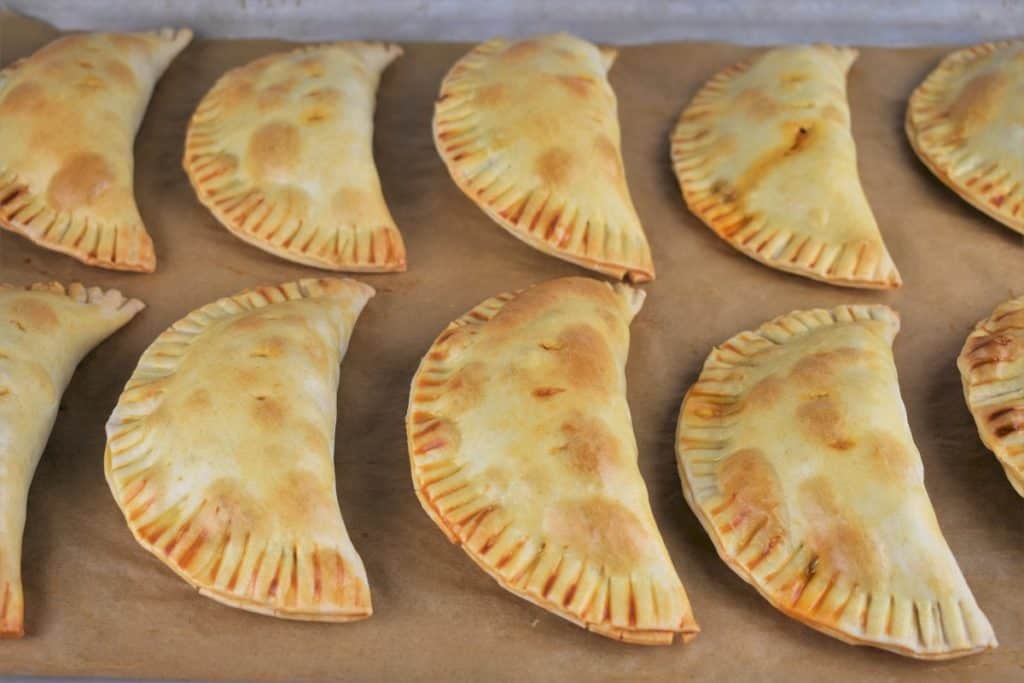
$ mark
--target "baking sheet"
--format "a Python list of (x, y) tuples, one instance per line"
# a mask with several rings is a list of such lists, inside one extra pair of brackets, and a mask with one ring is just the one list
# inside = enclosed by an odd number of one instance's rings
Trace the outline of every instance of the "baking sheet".
[[(680, 110), (708, 76), (754, 51), (720, 44), (667, 44), (624, 48), (610, 76), (619, 98), (628, 181), (651, 243), (658, 274), (634, 326), (628, 372), (630, 402), (651, 504), (703, 631), (689, 646), (654, 648), (624, 645), (584, 631), (504, 591), (443, 535), (421, 510), (411, 487), (403, 423), (409, 382), (421, 355), (447, 323), (490, 295), (583, 270), (533, 251), (498, 228), (453, 185), (434, 150), (429, 129), (433, 99), (444, 71), (468, 46), (405, 43), (406, 54), (384, 74), (378, 102), (375, 148), (384, 192), (408, 245), (408, 273), (361, 277), (379, 291), (359, 321), (341, 372), (336, 459), (339, 495), (346, 522), (369, 573), (375, 612), (367, 621), (336, 625), (283, 621), (231, 609), (200, 596), (133, 540), (103, 477), (104, 423), (140, 354), (159, 332), (197, 306), (247, 287), (320, 273), (273, 257), (230, 236), (196, 200), (180, 166), (186, 118), (222, 71), (287, 46), (275, 41), (197, 41), (174, 62), (156, 90), (136, 144), (136, 196), (158, 251), (158, 272), (148, 276), (93, 269), (0, 232), (0, 280), (19, 284), (52, 279), (115, 287), (146, 302), (149, 308), (84, 360), (67, 391), (30, 493), (23, 561), (27, 635), (22, 641), (0, 641), (0, 674), (272, 680), (637, 680), (645, 681), (798, 679), (936, 681), (998, 681), (1022, 676), (1024, 631), (1024, 505), (979, 440), (962, 398), (954, 360), (971, 325), (1004, 299), (1024, 292), (1023, 240), (965, 204), (933, 178), (914, 157), (901, 131), (906, 97), (945, 51), (941, 49), (865, 49), (851, 72), (849, 87), (863, 183), (906, 285), (894, 294), (842, 289), (773, 271), (734, 251), (686, 211), (669, 164), (667, 136)], [(994, 652), (949, 663), (924, 663), (837, 642), (777, 613), (724, 565), (682, 497), (674, 461), (673, 438), (679, 404), (713, 344), (793, 309), (862, 301), (890, 303), (904, 316), (895, 351), (903, 392), (940, 523), (1002, 645)], [(37, 22), (0, 14), (0, 65), (33, 52), (56, 34)]]

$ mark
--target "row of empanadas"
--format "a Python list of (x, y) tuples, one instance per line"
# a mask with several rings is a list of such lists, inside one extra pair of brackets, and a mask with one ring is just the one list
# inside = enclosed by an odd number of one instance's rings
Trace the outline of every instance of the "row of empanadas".
[[(184, 166), (200, 199), (234, 235), (280, 257), (325, 269), (382, 272), (406, 269), (404, 242), (383, 198), (372, 152), (374, 102), (381, 71), (402, 52), (395, 44), (352, 42), (308, 47), (266, 57), (226, 73), (203, 99), (188, 126)], [(714, 231), (742, 252), (775, 268), (840, 285), (891, 289), (901, 283), (860, 184), (844, 84), (856, 50), (820, 45), (774, 49), (712, 77), (684, 111), (671, 136), (672, 159), (686, 203)], [(435, 143), (456, 184), (501, 226), (538, 250), (614, 277), (639, 282), (655, 278), (650, 248), (626, 183), (615, 97), (606, 76), (616, 53), (563, 33), (512, 42), (499, 39), (480, 44), (454, 65), (442, 83), (433, 123)], [(154, 246), (133, 203), (131, 142), (156, 79), (191, 37), (189, 30), (137, 34), (86, 34), (60, 39), (0, 74), (0, 226), (91, 264), (115, 269), (154, 271)], [(1024, 42), (986, 44), (950, 55), (913, 95), (907, 115), (907, 134), (924, 162), (961, 195), (1012, 228), (1024, 231), (1024, 139), (1014, 133), (1024, 102)]]
[[(733, 337), (713, 351), (679, 411), (677, 455), (685, 495), (725, 561), (781, 611), (840, 639), (928, 659), (955, 657), (995, 647), (995, 638), (943, 538), (924, 487), (921, 461), (907, 425), (890, 348), (900, 323), (891, 308), (875, 305), (795, 312)], [(489, 299), (449, 325), (428, 350), (412, 382), (406, 425), (414, 489), (429, 516), (503, 587), (565, 618), (612, 638), (646, 645), (690, 640), (698, 631), (688, 599), (656, 526), (639, 469), (624, 381), (630, 322), (643, 305), (643, 291), (584, 278), (565, 278)], [(106, 477), (136, 540), (204, 594), (229, 605), (288, 618), (346, 622), (372, 613), (366, 572), (344, 526), (334, 485), (333, 448), (338, 367), (356, 320), (374, 290), (353, 280), (321, 279), (257, 288), (205, 305), (174, 324), (145, 351), (107, 424)], [(28, 486), (56, 414), (56, 405), (80, 357), (143, 307), (113, 291), (52, 284), (0, 289), (0, 308), (9, 324), (0, 328), (0, 428), (4, 499), (0, 529), (1, 633), (21, 634), (20, 548)], [(968, 402), (1012, 478), (1019, 474), (1016, 416), (1023, 391), (1016, 330), (1024, 305), (1019, 299), (1002, 306), (970, 336), (961, 361)]]
[[(397, 46), (372, 43), (343, 43), (306, 48), (264, 58), (226, 74), (200, 103), (188, 128), (184, 165), (199, 197), (234, 234), (272, 253), (305, 264), (336, 270), (393, 271), (406, 268), (403, 241), (383, 200), (372, 153), (372, 122), (376, 89), (381, 71), (402, 51)], [(0, 226), (92, 265), (121, 270), (153, 272), (157, 258), (133, 197), (133, 140), (154, 85), (168, 65), (192, 38), (190, 30), (169, 30), (132, 34), (81, 34), (60, 39), (0, 72)]]
[[(894, 312), (885, 306), (851, 306), (830, 310), (797, 311), (730, 339), (712, 353), (684, 401), (678, 424), (677, 455), (685, 496), (728, 565), (786, 614), (846, 642), (871, 645), (927, 660), (957, 657), (995, 647), (996, 641), (940, 531), (923, 482), (922, 464), (907, 423), (890, 348), (900, 323)], [(449, 325), (426, 354), (413, 380), (406, 424), (414, 485), (424, 509), (448, 537), (506, 589), (588, 629), (629, 642), (654, 644), (691, 639), (698, 631), (685, 594), (655, 526), (638, 471), (623, 374), (629, 323), (644, 299), (639, 291), (583, 279), (563, 279), (489, 299)]]
[[(249, 610), (308, 620), (345, 621), (369, 616), (372, 607), (365, 570), (344, 527), (336, 494), (333, 459), (339, 365), (358, 315), (374, 292), (369, 286), (350, 280), (321, 279), (251, 289), (204, 306), (173, 325), (144, 352), (107, 425), (106, 476), (115, 498), (138, 541), (210, 598)], [(0, 636), (22, 635), (21, 545), (29, 485), (55, 419), (61, 395), (81, 357), (128, 321), (144, 306), (114, 291), (46, 283), (23, 288), (0, 286)]]

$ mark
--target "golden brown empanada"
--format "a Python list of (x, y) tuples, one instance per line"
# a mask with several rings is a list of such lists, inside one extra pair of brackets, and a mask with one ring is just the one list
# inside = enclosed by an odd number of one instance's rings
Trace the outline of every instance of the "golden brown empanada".
[(617, 278), (640, 282), (655, 278), (648, 243), (628, 189), (621, 152), (616, 98), (606, 77), (617, 51), (597, 46), (563, 33), (513, 42), (497, 38), (477, 46), (454, 65), (444, 79), (433, 117), (435, 143), (456, 184), (502, 227), (540, 251)]
[(36, 284), (23, 288), (0, 284), (0, 637), (21, 637), (24, 632), (24, 606), (21, 575), (21, 553), (28, 492), (37, 465), (47, 442), (57, 414), (61, 397), (78, 363), (90, 350), (133, 318), (144, 305), (136, 300), (126, 300), (118, 291), (84, 287), (76, 282), (67, 287), (55, 282)]
[(504, 588), (579, 625), (612, 638), (639, 644), (668, 644), (678, 632), (686, 642), (699, 631), (685, 593), (651, 513), (646, 489), (637, 466), (637, 451), (626, 395), (625, 365), (629, 341), (629, 323), (642, 304), (644, 292), (585, 278), (564, 278), (489, 299), (449, 325), (429, 350), (414, 377), (406, 423), (414, 487), (425, 510), (453, 543), (457, 543)]
[(906, 129), (911, 145), (925, 165), (943, 182), (968, 202), (998, 221), (1019, 232), (1024, 232), (1024, 40), (987, 43), (959, 50), (947, 56), (913, 93), (907, 110)]
[(119, 270), (153, 272), (156, 262), (152, 241), (141, 219), (133, 194), (133, 142), (154, 86), (170, 62), (189, 42), (193, 33), (187, 29), (166, 29), (147, 33), (91, 33), (63, 37), (0, 72), (0, 225), (46, 248), (67, 254), (90, 265)]
[(248, 290), (204, 306), (172, 325), (146, 350), (107, 424), (106, 479), (137, 540), (204, 595), (228, 605), (284, 618), (344, 622), (369, 616), (372, 612), (366, 573), (343, 524), (336, 492), (333, 457), (339, 365), (358, 315), (374, 291), (354, 280), (313, 279)]
[(677, 456), (685, 497), (710, 535), (723, 560), (777, 608), (792, 618), (848, 643), (870, 645), (920, 659), (948, 659), (996, 647), (994, 631), (976, 603), (941, 532), (923, 482), (923, 464), (909, 429), (890, 347), (900, 326), (896, 313), (882, 305), (795, 311), (730, 339), (710, 353), (699, 378), (685, 397), (678, 422)]
[(384, 200), (372, 152), (373, 122), (376, 92), (382, 71), (403, 51), (398, 46), (380, 43), (352, 42), (307, 47), (265, 57), (226, 73), (203, 99), (191, 120), (186, 139), (184, 166), (199, 198), (234, 235), (270, 253), (299, 263), (334, 270), (361, 271), (401, 271), (406, 269), (406, 254), (402, 238)]
[(776, 48), (718, 73), (703, 88), (683, 112), (671, 136), (672, 160), (687, 206), (716, 233), (741, 252), (772, 267), (838, 285), (871, 288), (894, 288), (902, 281), (885, 246), (859, 180), (846, 93), (846, 75), (858, 53), (854, 49), (817, 45)]
[(1007, 301), (999, 305), (988, 318), (979, 322), (966, 340), (957, 362), (961, 375), (966, 402), (975, 420), (982, 441), (996, 455), (1012, 485), (1019, 494), (1024, 496), (1024, 436), (1022, 432), (1024, 412), (1024, 297)]

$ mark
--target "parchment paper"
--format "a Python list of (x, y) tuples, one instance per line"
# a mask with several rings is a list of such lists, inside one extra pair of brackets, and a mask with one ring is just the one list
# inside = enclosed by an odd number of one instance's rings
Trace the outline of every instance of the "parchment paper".
[[(702, 632), (691, 645), (657, 648), (623, 645), (585, 631), (505, 592), (433, 526), (412, 492), (403, 422), (411, 375), (429, 343), (448, 322), (490, 295), (583, 270), (533, 251), (498, 228), (453, 185), (432, 146), (429, 117), (441, 77), (467, 45), (415, 44), (385, 73), (379, 96), (375, 146), (384, 192), (408, 245), (408, 273), (362, 277), (379, 291), (357, 325), (341, 374), (336, 462), (343, 516), (370, 575), (375, 614), (364, 622), (334, 625), (282, 621), (225, 607), (199, 595), (134, 541), (103, 477), (104, 424), (140, 354), (159, 332), (195, 307), (250, 286), (316, 275), (320, 272), (275, 258), (230, 236), (197, 201), (180, 166), (186, 120), (205, 91), (224, 70), (287, 46), (277, 42), (196, 41), (173, 63), (156, 90), (136, 145), (136, 195), (158, 253), (158, 271), (151, 275), (121, 274), (85, 266), (6, 232), (0, 233), (0, 280), (19, 284), (52, 279), (116, 287), (147, 302), (149, 308), (82, 362), (69, 388), (31, 490), (23, 560), (27, 636), (0, 644), (0, 673), (193, 679), (340, 680), (806, 680), (1001, 681), (1024, 676), (1023, 503), (980, 442), (963, 401), (954, 360), (971, 325), (1004, 299), (1024, 291), (1022, 239), (970, 207), (936, 181), (912, 154), (901, 129), (907, 95), (944, 53), (944, 49), (866, 49), (852, 70), (849, 87), (863, 183), (906, 286), (891, 294), (837, 288), (771, 270), (732, 250), (686, 210), (670, 168), (667, 136), (680, 111), (704, 80), (752, 51), (721, 44), (669, 44), (624, 48), (610, 76), (619, 98), (628, 181), (652, 245), (658, 275), (634, 325), (627, 377), (641, 466), (662, 533), (690, 595)], [(791, 310), (859, 301), (889, 302), (904, 316), (895, 353), (910, 422), (923, 455), (927, 484), (946, 536), (1002, 644), (994, 653), (931, 665), (841, 643), (782, 616), (725, 566), (682, 497), (674, 460), (673, 437), (679, 404), (713, 344)], [(28, 54), (56, 35), (42, 24), (0, 16), (0, 64)]]

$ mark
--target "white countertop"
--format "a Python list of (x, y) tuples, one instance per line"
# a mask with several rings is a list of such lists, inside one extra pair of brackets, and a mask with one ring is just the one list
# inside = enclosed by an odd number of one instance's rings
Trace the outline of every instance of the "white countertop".
[(476, 42), (495, 35), (513, 36), (567, 29), (597, 42), (632, 43), (685, 40), (718, 40), (751, 44), (822, 41), (868, 45), (903, 45), (975, 42), (1024, 35), (1024, 3), (1020, 0), (861, 0), (856, 2), (833, 0), (373, 0), (0, 0), (0, 6), (48, 21), (63, 29), (138, 29), (167, 24), (187, 24), (203, 35), (222, 37), (274, 37), (304, 41), (369, 38), (403, 41), (426, 40)]

